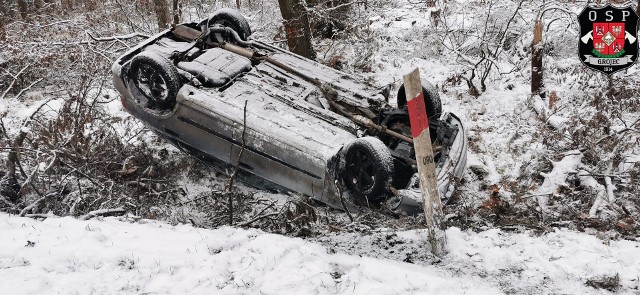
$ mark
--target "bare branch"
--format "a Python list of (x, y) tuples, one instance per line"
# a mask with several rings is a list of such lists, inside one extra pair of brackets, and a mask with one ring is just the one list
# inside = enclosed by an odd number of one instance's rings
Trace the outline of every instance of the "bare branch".
[(6, 72), (14, 78), (9, 86), (3, 93), (0, 97), (0, 100), (3, 100), (11, 89), (21, 74), (28, 68), (32, 66), (32, 64), (29, 64), (25, 66), (15, 75), (10, 74), (12, 73)]
[(93, 41), (99, 42), (110, 41), (118, 41), (130, 39), (139, 37), (142, 38), (149, 38), (149, 36), (138, 32), (134, 32), (134, 33), (123, 35), (119, 35), (107, 37), (96, 37), (89, 33), (87, 33)]

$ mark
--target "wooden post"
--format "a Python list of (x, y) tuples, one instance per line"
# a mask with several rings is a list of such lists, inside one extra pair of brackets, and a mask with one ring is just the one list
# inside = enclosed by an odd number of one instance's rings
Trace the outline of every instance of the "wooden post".
[(446, 237), (444, 233), (441, 229), (441, 223), (443, 215), (441, 200), (437, 188), (437, 178), (428, 121), (419, 71), (417, 68), (410, 73), (404, 76), (404, 82), (414, 146), (418, 168), (420, 188), (423, 195), (423, 208), (427, 224), (431, 249), (433, 254), (439, 257), (443, 256), (446, 252)]
[(531, 64), (532, 68), (531, 93), (534, 96), (539, 94), (544, 91), (543, 72), (543, 65), (542, 60), (543, 56), (542, 45), (541, 43), (542, 39), (543, 25), (541, 19), (536, 19), (534, 27), (534, 36), (532, 44), (532, 60)]

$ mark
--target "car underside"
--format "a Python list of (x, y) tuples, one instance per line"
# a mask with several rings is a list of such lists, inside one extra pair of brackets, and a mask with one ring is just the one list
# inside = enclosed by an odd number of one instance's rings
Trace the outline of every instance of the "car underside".
[[(420, 212), (420, 199), (415, 193), (418, 189), (417, 168), (403, 86), (398, 93), (398, 108), (388, 104), (391, 85), (378, 87), (357, 76), (347, 74), (263, 42), (250, 39), (251, 31), (246, 21), (236, 10), (222, 9), (203, 22), (181, 24), (150, 38), (128, 52), (115, 62), (113, 67), (114, 83), (121, 95), (125, 109), (160, 135), (187, 152), (205, 159), (220, 160), (293, 191), (304, 194), (337, 208), (365, 203), (378, 203), (385, 200), (395, 208), (408, 212)], [(435, 88), (425, 81), (423, 85), (438, 177), (438, 190), (443, 200), (448, 200), (454, 191), (456, 179), (461, 178), (466, 164), (466, 133), (459, 119), (451, 113), (442, 113), (439, 96)]]

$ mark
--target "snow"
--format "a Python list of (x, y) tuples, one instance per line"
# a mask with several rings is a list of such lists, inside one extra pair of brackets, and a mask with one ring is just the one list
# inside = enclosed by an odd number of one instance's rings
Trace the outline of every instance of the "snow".
[[(586, 281), (602, 277), (620, 276), (619, 294), (640, 294), (640, 236), (632, 240), (607, 240), (606, 234), (589, 228), (583, 233), (558, 228), (515, 233), (494, 229), (478, 232), (449, 228), (447, 232), (449, 254), (440, 260), (433, 259), (425, 245), (427, 236), (425, 231), (377, 228), (362, 232), (351, 228), (304, 239), (266, 233), (258, 230), (229, 227), (202, 229), (186, 225), (173, 226), (156, 221), (109, 218), (83, 221), (70, 218), (49, 218), (43, 221), (0, 214), (0, 290), (9, 294), (191, 294), (289, 294), (484, 294), (611, 294), (606, 290), (587, 286)], [(388, 9), (369, 19), (372, 37), (371, 76), (382, 85), (393, 83), (398, 86), (403, 73), (414, 67), (420, 67), (422, 77), (432, 82), (441, 93), (443, 108), (458, 115), (468, 129), (472, 145), (468, 165), (487, 174), (478, 182), (469, 172), (460, 188), (464, 196), (487, 196), (482, 186), (501, 185), (501, 196), (519, 194), (508, 188), (509, 181), (520, 182), (535, 189), (535, 182), (519, 179), (521, 175), (547, 172), (545, 182), (537, 189), (539, 193), (554, 193), (558, 185), (563, 185), (569, 172), (577, 172), (581, 185), (598, 190), (594, 202), (605, 201), (605, 187), (587, 175), (600, 171), (584, 171), (578, 155), (570, 155), (564, 160), (542, 140), (546, 125), (574, 128), (575, 118), (592, 116), (587, 101), (578, 99), (601, 85), (591, 71), (580, 71), (580, 62), (575, 56), (575, 32), (563, 22), (554, 22), (545, 33), (546, 42), (553, 45), (545, 64), (547, 89), (556, 91), (561, 99), (555, 108), (549, 109), (543, 100), (532, 101), (529, 97), (529, 60), (527, 51), (513, 55), (514, 64), (501, 61), (501, 70), (480, 97), (469, 97), (465, 84), (448, 81), (466, 70), (452, 53), (442, 48), (429, 32), (433, 26), (429, 12), (420, 11), (406, 1), (391, 1)], [(19, 131), (23, 121), (44, 101), (26, 93), (19, 100), (8, 98), (0, 102), (0, 112), (12, 138)], [(133, 137), (140, 123), (123, 112), (119, 99), (104, 104), (111, 114), (123, 119), (122, 124), (113, 124), (116, 131), (131, 144), (146, 137)], [(257, 35), (266, 36), (282, 25), (279, 18), (270, 18), (275, 4), (266, 2), (259, 13), (247, 10)], [(640, 150), (636, 144), (615, 169), (623, 175), (640, 164)], [(188, 199), (211, 190), (212, 186), (184, 179)], [(286, 108), (277, 105), (256, 105), (263, 115), (286, 116)], [(449, 24), (471, 24), (470, 15), (449, 15)], [(556, 160), (553, 169), (541, 170), (535, 163), (540, 160)], [(258, 191), (258, 195), (267, 199), (285, 201), (287, 196)], [(533, 107), (557, 116), (558, 121), (547, 115), (546, 122), (538, 119)], [(343, 57), (354, 62), (361, 59), (355, 46), (347, 46), (352, 52)], [(51, 100), (43, 110), (59, 109), (64, 99)], [(626, 79), (638, 74), (638, 65), (619, 75)], [(306, 132), (316, 121), (296, 124), (295, 128)], [(617, 133), (628, 126), (616, 121), (611, 129)], [(524, 37), (520, 41), (518, 47), (527, 48), (531, 40)], [(635, 122), (638, 113), (624, 115), (627, 122)], [(532, 12), (524, 11), (520, 21), (527, 22)], [(241, 114), (242, 101), (231, 111)], [(412, 36), (425, 36), (425, 40), (412, 41)], [(524, 36), (531, 35), (528, 23), (525, 27)], [(470, 1), (456, 1), (458, 5), (474, 4)], [(508, 73), (515, 65), (522, 69)], [(296, 123), (302, 118), (289, 118)]]
[[(594, 277), (620, 275), (621, 293), (636, 293), (640, 285), (640, 241), (602, 241), (591, 235), (560, 230), (541, 236), (530, 233), (513, 234), (494, 229), (478, 233), (452, 228), (447, 230), (449, 254), (432, 266), (428, 260), (413, 264), (400, 261), (409, 254), (425, 256), (426, 232), (421, 230), (403, 231), (392, 234), (395, 244), (389, 249), (382, 249), (366, 235), (344, 233), (326, 237), (334, 246), (325, 246), (319, 243), (267, 233), (258, 230), (223, 227), (215, 229), (200, 229), (185, 225), (172, 226), (161, 222), (143, 220), (134, 222), (112, 218), (84, 221), (71, 218), (50, 218), (40, 221), (0, 213), (0, 230), (3, 234), (0, 247), (0, 290), (11, 290), (11, 294), (143, 294), (257, 294), (418, 294), (453, 294), (554, 293), (594, 294), (602, 292), (585, 285), (586, 280)], [(386, 236), (392, 233), (383, 231), (379, 234)], [(349, 250), (339, 244), (352, 246)]]

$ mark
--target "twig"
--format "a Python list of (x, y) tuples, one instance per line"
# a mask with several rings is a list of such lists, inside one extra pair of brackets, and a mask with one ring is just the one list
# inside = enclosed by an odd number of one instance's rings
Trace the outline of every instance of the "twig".
[(0, 96), (0, 100), (3, 100), (6, 96), (6, 95), (11, 89), (21, 74), (28, 68), (33, 64), (28, 64), (19, 71), (15, 76), (10, 74), (14, 78), (11, 83), (8, 87), (2, 94), (2, 96)]
[(79, 170), (75, 167), (65, 162), (61, 161), (60, 162), (61, 165), (65, 165), (71, 168), (75, 172), (79, 174), (87, 179), (102, 190), (106, 189), (105, 188), (102, 184), (99, 183), (94, 179), (90, 176), (83, 172)]
[[(12, 23), (14, 24), (20, 24), (33, 28), (43, 28), (56, 25), (68, 23), (73, 21), (69, 20), (61, 20), (63, 21), (58, 21), (51, 23), (42, 25), (38, 24), (24, 22), (20, 21), (16, 21)], [(75, 23), (75, 25), (79, 25), (81, 24)]]
[(35, 81), (25, 88), (22, 89), (14, 98), (14, 100), (18, 99), (22, 94), (43, 80), (43, 78), (41, 78)]
[(321, 12), (317, 11), (319, 9), (311, 9), (313, 13), (314, 12), (319, 14), (321, 13), (325, 14), (328, 12), (342, 8), (348, 6), (355, 4), (362, 4), (367, 2), (365, 1), (353, 1), (351, 2), (345, 3), (334, 6), (335, 7), (323, 8), (322, 7)]
[(106, 41), (118, 41), (130, 39), (138, 37), (143, 38), (149, 38), (149, 36), (141, 33), (135, 32), (130, 34), (113, 36), (107, 37), (95, 37), (89, 33), (87, 32), (91, 39), (95, 41), (101, 42)]
[(233, 223), (233, 194), (229, 192), (232, 189), (234, 181), (237, 176), (237, 174), (246, 145), (245, 139), (246, 133), (247, 104), (249, 101), (245, 100), (244, 110), (242, 140), (242, 147), (238, 156), (237, 162), (234, 168), (234, 170), (225, 189), (225, 193), (228, 194), (229, 208), (229, 224), (232, 225)]
[(5, 199), (5, 196), (1, 195), (0, 196), (0, 201), (1, 201), (10, 208), (15, 206), (16, 205), (10, 202), (10, 201)]
[[(182, 206), (189, 203), (204, 199), (210, 197), (210, 195), (206, 195), (199, 197), (189, 200), (184, 201), (179, 203), (177, 203), (177, 205)], [(215, 191), (211, 193), (214, 194), (219, 194), (222, 192), (216, 191)]]
[(268, 205), (266, 206), (256, 214), (254, 216), (251, 220), (243, 223), (240, 225), (248, 225), (258, 220), (265, 211), (270, 208), (274, 206), (276, 202), (275, 200)]
[[(12, 141), (11, 140), (8, 135), (7, 132), (6, 127), (5, 129), (4, 123), (1, 117), (0, 120), (0, 131), (1, 131), (3, 136), (7, 139), (8, 142)], [(5, 114), (0, 114), (0, 116), (3, 116)]]
[(276, 216), (280, 214), (279, 212), (273, 212), (275, 213), (271, 213), (264, 215), (263, 215), (253, 218), (253, 219), (243, 223), (239, 224), (239, 226), (247, 226), (261, 219), (267, 218), (272, 216)]
[(354, 219), (347, 207), (344, 201), (343, 193), (338, 180), (335, 180), (334, 185), (335, 183), (335, 186), (338, 191), (341, 204), (348, 217), (353, 224), (354, 220)]

